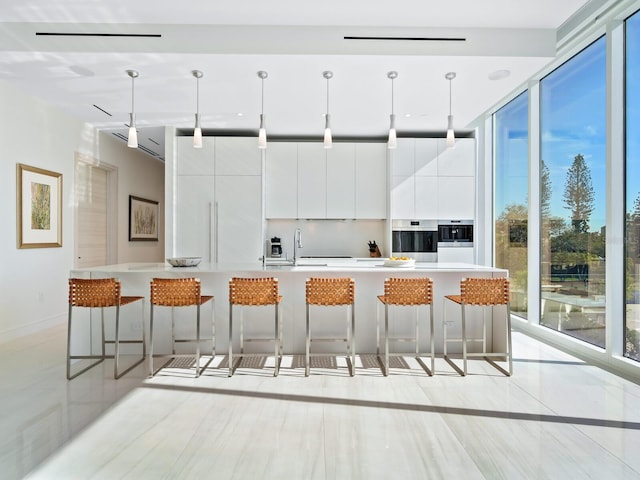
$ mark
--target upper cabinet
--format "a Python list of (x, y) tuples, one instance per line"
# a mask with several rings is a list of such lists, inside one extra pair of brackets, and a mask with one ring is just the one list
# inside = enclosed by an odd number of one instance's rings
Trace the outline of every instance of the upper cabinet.
[(355, 143), (355, 218), (362, 219), (387, 219), (387, 188), (387, 145), (383, 143)]
[(324, 149), (322, 143), (316, 142), (271, 142), (266, 153), (266, 218), (351, 219), (386, 219), (387, 178), (386, 171), (386, 145), (381, 143), (374, 144), (364, 143), (334, 142), (332, 149)]
[(390, 190), (391, 210), (391, 218), (402, 219), (475, 219), (475, 139), (464, 138), (457, 140), (454, 148), (446, 148), (445, 139), (429, 138), (400, 138), (397, 147), (392, 153), (390, 159), (392, 176)]
[(260, 151), (257, 146), (257, 139), (254, 137), (215, 137), (215, 153), (216, 175), (262, 175), (262, 168)]
[(326, 150), (326, 218), (355, 218), (355, 145), (352, 143), (334, 143), (332, 148)]
[(193, 137), (176, 137), (177, 159), (177, 175), (214, 175), (214, 145), (215, 139), (212, 137), (203, 137), (203, 148), (193, 148)]
[(265, 159), (265, 189), (266, 201), (265, 210), (267, 218), (297, 218), (298, 178), (298, 144), (294, 142), (269, 142)]
[(453, 148), (446, 148), (446, 139), (438, 139), (437, 176), (458, 176), (475, 177), (475, 164), (476, 154), (475, 150), (476, 146), (475, 139), (469, 138), (457, 139)]

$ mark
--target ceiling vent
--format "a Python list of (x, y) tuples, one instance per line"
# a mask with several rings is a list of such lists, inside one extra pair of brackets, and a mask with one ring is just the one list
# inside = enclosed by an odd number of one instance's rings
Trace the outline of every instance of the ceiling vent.
[(140, 38), (160, 38), (163, 36), (160, 34), (145, 34), (123, 33), (112, 33), (90, 32), (35, 32), (35, 36), (67, 36), (90, 37), (117, 37)]
[(371, 40), (394, 41), (418, 41), (457, 42), (463, 42), (467, 39), (463, 37), (393, 37), (371, 36), (344, 36), (343, 38), (346, 40)]

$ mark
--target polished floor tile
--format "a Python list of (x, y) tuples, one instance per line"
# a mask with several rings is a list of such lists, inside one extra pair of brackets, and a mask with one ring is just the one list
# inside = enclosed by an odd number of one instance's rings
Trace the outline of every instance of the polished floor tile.
[(460, 378), (442, 358), (436, 360), (436, 375), (430, 378), (412, 357), (393, 363), (390, 376), (384, 378), (371, 357), (357, 358), (355, 378), (350, 377), (344, 359), (317, 363), (306, 378), (298, 357), (285, 357), (278, 377), (273, 377), (273, 359), (266, 358), (260, 370), (244, 364), (228, 379), (224, 357), (217, 357), (199, 378), (193, 378), (193, 370), (167, 368), (148, 380), (145, 367), (139, 366), (119, 380), (113, 380), (111, 359), (69, 382), (65, 378), (65, 330), (62, 326), (3, 345), (0, 354), (0, 477), (10, 479), (172, 479), (176, 478), (269, 479), (457, 479), (556, 479), (611, 478), (640, 479), (640, 387), (528, 337), (514, 332), (514, 377), (505, 377), (481, 359), (470, 362), (470, 375)]

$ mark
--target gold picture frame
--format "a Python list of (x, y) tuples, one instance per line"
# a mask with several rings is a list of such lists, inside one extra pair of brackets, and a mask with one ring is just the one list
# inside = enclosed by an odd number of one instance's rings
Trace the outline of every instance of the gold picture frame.
[(47, 170), (22, 164), (17, 164), (17, 248), (21, 249), (32, 248), (39, 248), (62, 247), (62, 174)]
[(159, 217), (159, 202), (130, 195), (129, 198), (129, 241), (158, 241)]

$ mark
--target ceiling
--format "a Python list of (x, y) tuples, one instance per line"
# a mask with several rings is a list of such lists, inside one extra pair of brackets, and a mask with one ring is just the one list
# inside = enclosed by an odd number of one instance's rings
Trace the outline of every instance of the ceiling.
[[(264, 84), (264, 108), (269, 136), (321, 136), (327, 107), (327, 83), (321, 72), (331, 70), (335, 76), (329, 81), (329, 108), (334, 136), (383, 136), (388, 128), (391, 109), (391, 82), (386, 75), (391, 69), (399, 72), (394, 84), (394, 106), (399, 134), (445, 130), (449, 106), (449, 83), (444, 74), (454, 71), (458, 76), (452, 81), (452, 111), (457, 129), (462, 129), (553, 59), (562, 25), (576, 13), (603, 0), (385, 0), (326, 0), (315, 2), (295, 0), (175, 1), (165, 0), (0, 0), (0, 78), (80, 119), (101, 128), (125, 133), (131, 107), (131, 80), (124, 71), (131, 68), (140, 72), (135, 82), (135, 108), (140, 144), (155, 156), (164, 156), (162, 126), (193, 127), (196, 104), (196, 81), (190, 71), (201, 70), (199, 107), (204, 130), (257, 131), (261, 102), (261, 84), (257, 70), (269, 72)], [(492, 81), (492, 74), (506, 69), (508, 77)]]

